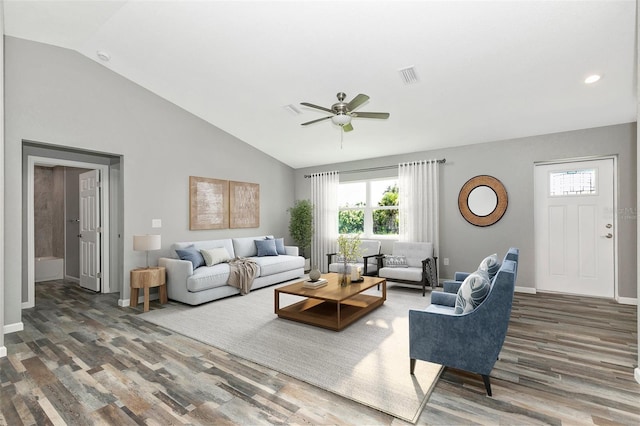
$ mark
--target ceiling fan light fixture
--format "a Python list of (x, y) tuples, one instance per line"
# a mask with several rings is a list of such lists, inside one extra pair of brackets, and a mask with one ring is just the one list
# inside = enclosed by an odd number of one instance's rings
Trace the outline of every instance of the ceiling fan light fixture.
[(332, 122), (335, 124), (342, 126), (350, 123), (351, 121), (351, 116), (343, 113), (339, 114), (337, 114), (331, 117)]

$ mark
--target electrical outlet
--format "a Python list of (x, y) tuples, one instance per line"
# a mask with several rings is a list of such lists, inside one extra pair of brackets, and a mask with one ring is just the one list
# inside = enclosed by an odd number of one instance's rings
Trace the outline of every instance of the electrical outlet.
[(152, 219), (152, 228), (160, 228), (162, 227), (161, 223), (161, 219)]
[(444, 264), (444, 266), (448, 266), (449, 264), (449, 258), (444, 258), (443, 262)]

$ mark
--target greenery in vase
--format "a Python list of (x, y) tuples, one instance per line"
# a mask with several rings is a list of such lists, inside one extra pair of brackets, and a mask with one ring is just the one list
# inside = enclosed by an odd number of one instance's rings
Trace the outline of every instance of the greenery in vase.
[(299, 248), (303, 257), (307, 258), (312, 239), (313, 231), (313, 204), (308, 200), (299, 200), (295, 202), (294, 206), (288, 209), (290, 216), (289, 232), (292, 238)]
[(341, 235), (338, 238), (338, 247), (340, 255), (344, 258), (345, 263), (348, 262), (354, 262), (362, 255), (361, 248), (361, 243), (359, 233), (353, 236)]

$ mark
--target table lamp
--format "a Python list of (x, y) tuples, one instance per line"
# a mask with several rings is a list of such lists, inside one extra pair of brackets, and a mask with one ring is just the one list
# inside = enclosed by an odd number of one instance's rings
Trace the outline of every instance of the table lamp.
[(133, 247), (134, 251), (146, 251), (146, 268), (149, 269), (149, 263), (148, 252), (151, 250), (157, 250), (161, 249), (161, 235), (133, 235)]

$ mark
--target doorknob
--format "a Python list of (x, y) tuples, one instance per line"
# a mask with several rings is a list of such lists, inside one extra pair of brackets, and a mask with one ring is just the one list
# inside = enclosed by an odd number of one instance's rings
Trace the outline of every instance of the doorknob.
[(605, 227), (608, 229), (612, 228), (612, 224), (607, 224)]
[(607, 234), (602, 236), (609, 239), (610, 239), (614, 236), (610, 233)]
[(82, 234), (78, 234), (77, 236), (78, 238), (82, 238)]

